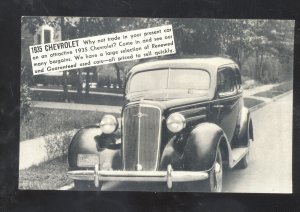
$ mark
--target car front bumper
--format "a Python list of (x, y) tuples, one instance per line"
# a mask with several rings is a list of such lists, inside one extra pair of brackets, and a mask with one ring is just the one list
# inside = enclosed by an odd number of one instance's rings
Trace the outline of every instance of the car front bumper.
[(76, 181), (77, 180), (94, 181), (95, 187), (99, 187), (99, 182), (106, 181), (127, 181), (150, 182), (166, 182), (169, 189), (172, 189), (172, 182), (184, 182), (197, 181), (204, 180), (208, 178), (208, 173), (203, 171), (173, 171), (173, 170), (170, 164), (166, 171), (115, 171), (99, 170), (99, 166), (96, 164), (94, 170), (77, 170), (69, 171), (67, 176)]

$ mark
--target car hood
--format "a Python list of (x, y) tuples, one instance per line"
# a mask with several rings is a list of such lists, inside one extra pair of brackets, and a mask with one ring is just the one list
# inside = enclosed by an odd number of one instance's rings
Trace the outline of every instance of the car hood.
[[(137, 99), (131, 98), (128, 104), (146, 104), (156, 106), (160, 108), (163, 111), (173, 108), (180, 107), (188, 106), (194, 104), (205, 102), (210, 100), (209, 96), (207, 94), (203, 93), (202, 95), (192, 95), (188, 96), (186, 95), (182, 96), (182, 98), (172, 98), (168, 94), (168, 98), (164, 98), (160, 95), (159, 97), (151, 96), (151, 98), (147, 98), (147, 97), (139, 99)], [(178, 97), (178, 93), (177, 96)]]

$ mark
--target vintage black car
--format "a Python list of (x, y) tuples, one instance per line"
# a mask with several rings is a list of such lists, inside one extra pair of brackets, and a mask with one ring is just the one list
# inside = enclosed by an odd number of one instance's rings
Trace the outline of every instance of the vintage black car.
[(79, 130), (73, 138), (69, 148), (68, 162), (69, 166), (68, 176), (74, 180), (75, 187), (81, 189), (85, 186), (91, 189), (100, 188), (103, 182), (112, 181), (165, 182), (168, 189), (172, 188), (172, 182), (198, 183), (199, 191), (220, 192), (222, 188), (223, 169), (237, 166), (245, 169), (248, 165), (250, 144), (253, 140), (253, 128), (249, 110), (244, 106), (241, 76), (238, 66), (230, 59), (218, 57), (206, 57), (204, 58), (175, 59), (147, 62), (134, 66), (127, 75), (125, 91), (126, 103), (122, 109), (120, 122), (114, 115), (105, 115), (99, 125), (89, 126)]

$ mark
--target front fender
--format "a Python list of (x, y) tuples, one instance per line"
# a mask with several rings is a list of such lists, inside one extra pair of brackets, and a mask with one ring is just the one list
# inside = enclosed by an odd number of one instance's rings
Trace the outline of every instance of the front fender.
[(120, 156), (120, 150), (118, 142), (117, 142), (120, 138), (119, 133), (113, 134), (108, 135), (103, 133), (99, 127), (100, 126), (92, 125), (94, 126), (89, 126), (81, 129), (75, 134), (71, 141), (68, 152), (68, 162), (70, 170), (79, 169), (77, 165), (77, 158), (78, 154), (98, 154), (100, 158), (100, 163), (105, 163), (107, 169), (113, 168), (111, 169), (119, 169), (121, 157)]
[(178, 151), (179, 149), (183, 149), (178, 147), (183, 141), (178, 141), (176, 136), (175, 136), (169, 140), (162, 153), (160, 164), (160, 169), (163, 170), (167, 170), (168, 165), (171, 164), (173, 169), (176, 170), (182, 170), (182, 160), (181, 162), (182, 151)]
[(222, 139), (227, 141), (226, 136), (221, 128), (215, 124), (209, 123), (201, 123), (195, 127), (188, 138), (186, 146), (185, 146), (183, 158), (185, 170), (198, 171), (203, 171), (210, 170), (213, 166), (216, 158), (216, 154), (219, 143)]

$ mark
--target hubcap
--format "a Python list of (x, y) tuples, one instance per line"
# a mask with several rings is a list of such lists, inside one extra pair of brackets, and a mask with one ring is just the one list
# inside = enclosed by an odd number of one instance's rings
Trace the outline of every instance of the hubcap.
[(214, 167), (212, 175), (213, 173), (212, 181), (214, 182), (211, 182), (212, 191), (215, 192), (221, 192), (222, 186), (222, 165), (220, 161), (221, 161), (220, 155), (219, 157), (218, 155), (217, 162), (216, 160)]
[(221, 171), (221, 167), (219, 163), (217, 161), (215, 165), (215, 170), (216, 174), (220, 172)]

